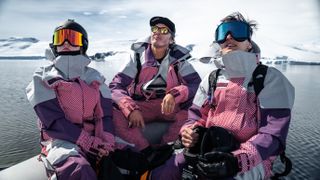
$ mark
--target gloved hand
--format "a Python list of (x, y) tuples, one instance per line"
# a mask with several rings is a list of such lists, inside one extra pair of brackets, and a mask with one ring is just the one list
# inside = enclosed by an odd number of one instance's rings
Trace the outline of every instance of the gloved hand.
[(194, 146), (189, 148), (189, 153), (198, 154), (200, 153), (200, 149), (203, 138), (208, 129), (209, 128), (206, 128), (202, 126), (197, 126), (193, 128), (193, 132), (198, 134), (198, 139)]
[(104, 156), (107, 156), (109, 153), (110, 152), (114, 150), (114, 144), (112, 144), (108, 143), (97, 137), (91, 135), (85, 131), (82, 131), (76, 143), (76, 144), (80, 146), (83, 151), (85, 151), (85, 153), (89, 153), (89, 154), (94, 156), (100, 158)]
[(238, 161), (236, 157), (229, 153), (219, 152), (214, 151), (205, 154), (204, 157), (199, 158), (199, 161), (197, 165), (197, 168), (200, 173), (206, 177), (211, 178), (221, 178), (232, 177), (236, 175), (239, 170)]

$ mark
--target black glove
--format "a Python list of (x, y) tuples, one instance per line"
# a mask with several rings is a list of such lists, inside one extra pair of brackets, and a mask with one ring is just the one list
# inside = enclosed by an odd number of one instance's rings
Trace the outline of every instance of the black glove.
[(205, 154), (204, 156), (199, 158), (199, 162), (197, 164), (197, 169), (201, 175), (202, 175), (208, 178), (221, 178), (232, 177), (236, 175), (239, 170), (237, 158), (233, 156), (233, 155), (229, 153), (219, 152), (213, 151), (215, 152), (210, 152)]
[(174, 151), (173, 146), (171, 145), (166, 144), (157, 147), (153, 147), (149, 146), (145, 149), (140, 152), (144, 155), (144, 156), (148, 162), (149, 166), (149, 169), (153, 169), (165, 163), (172, 155)]

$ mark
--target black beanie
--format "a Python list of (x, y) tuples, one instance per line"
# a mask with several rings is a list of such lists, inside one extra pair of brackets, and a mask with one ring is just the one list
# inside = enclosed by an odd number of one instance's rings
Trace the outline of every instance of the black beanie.
[(174, 36), (176, 31), (175, 28), (175, 24), (169, 19), (165, 17), (155, 16), (156, 17), (152, 17), (150, 20), (150, 26), (155, 26), (155, 25), (160, 23), (166, 25), (170, 30), (173, 36)]

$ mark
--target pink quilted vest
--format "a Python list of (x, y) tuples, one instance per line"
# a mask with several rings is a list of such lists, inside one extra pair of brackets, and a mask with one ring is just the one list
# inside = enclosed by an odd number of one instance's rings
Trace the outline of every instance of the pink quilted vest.
[(100, 83), (96, 81), (94, 81), (89, 85), (85, 82), (79, 78), (75, 78), (73, 81), (69, 81), (59, 80), (52, 85), (52, 88), (54, 88), (60, 105), (64, 112), (67, 119), (83, 128), (86, 131), (96, 136), (101, 138), (106, 139), (106, 133), (103, 133), (103, 129), (102, 120), (103, 112), (101, 108), (100, 101), (100, 93), (99, 89)]
[(244, 80), (243, 78), (232, 78), (228, 84), (224, 83), (218, 83), (218, 88), (216, 89), (215, 98), (219, 104), (217, 104), (215, 109), (210, 109), (208, 116), (206, 127), (215, 126), (219, 126), (225, 128), (229, 130), (242, 142), (246, 141), (255, 134), (257, 133), (258, 127), (258, 121), (256, 116), (257, 112), (257, 106), (255, 100), (255, 92), (247, 93), (247, 91), (240, 86)]

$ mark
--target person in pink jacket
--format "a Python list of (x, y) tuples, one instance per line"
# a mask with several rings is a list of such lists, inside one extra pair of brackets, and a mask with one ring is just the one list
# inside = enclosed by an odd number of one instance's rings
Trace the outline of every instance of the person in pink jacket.
[[(256, 23), (245, 19), (240, 13), (236, 12), (225, 17), (215, 31), (215, 43), (219, 44), (221, 58), (214, 60), (215, 65), (220, 69), (216, 75), (216, 88), (209, 85), (212, 80), (209, 74), (202, 80), (189, 112), (188, 120), (180, 130), (181, 141), (185, 148), (184, 153), (179, 153), (175, 155), (164, 164), (151, 172), (151, 179), (247, 179), (269, 179), (272, 175), (272, 165), (275, 158), (285, 150), (286, 142), (294, 99), (294, 88), (288, 80), (280, 71), (273, 67), (268, 67), (263, 78), (263, 73), (258, 73), (256, 77), (253, 74), (258, 65), (260, 54), (260, 49), (252, 40), (253, 29), (256, 27)], [(257, 95), (253, 79), (264, 78), (261, 90)], [(198, 156), (191, 156), (191, 152), (197, 152)], [(186, 166), (193, 163), (192, 168)]]
[(162, 137), (161, 143), (165, 143), (173, 141), (178, 138), (179, 130), (187, 118), (187, 109), (191, 104), (199, 84), (201, 80), (200, 77), (188, 60), (191, 56), (189, 50), (175, 43), (175, 34), (176, 32), (175, 25), (169, 18), (156, 16), (150, 19), (151, 35), (143, 40), (139, 40), (131, 45), (132, 53), (128, 58), (128, 62), (124, 67), (113, 79), (109, 86), (112, 93), (112, 98), (116, 105), (114, 113), (114, 121), (116, 134), (125, 140), (133, 144), (137, 150), (144, 152), (150, 152), (151, 148), (150, 144), (147, 139), (143, 136), (142, 131), (146, 123), (155, 122), (153, 121), (171, 122), (166, 133)]
[(41, 146), (42, 144), (41, 158), (46, 168), (49, 179), (66, 179), (71, 180), (98, 179), (94, 168), (97, 162), (114, 150), (115, 143), (113, 134), (112, 115), (112, 103), (110, 90), (104, 83), (105, 79), (98, 71), (92, 68), (88, 67), (90, 60), (86, 53), (88, 46), (88, 35), (84, 28), (79, 24), (73, 20), (68, 20), (54, 30), (53, 41), (50, 45), (51, 49), (47, 49), (46, 54), (47, 58), (53, 62), (51, 64), (37, 69), (33, 76), (33, 81), (27, 86), (27, 96), (35, 111), (39, 120), (39, 125), (41, 132)]

